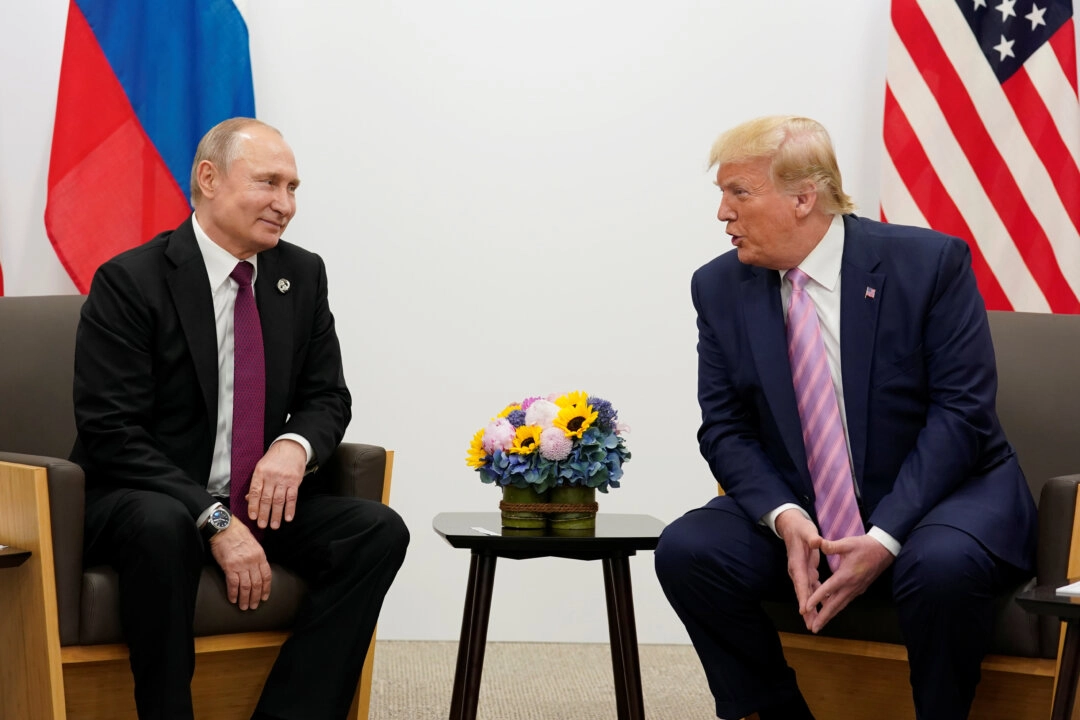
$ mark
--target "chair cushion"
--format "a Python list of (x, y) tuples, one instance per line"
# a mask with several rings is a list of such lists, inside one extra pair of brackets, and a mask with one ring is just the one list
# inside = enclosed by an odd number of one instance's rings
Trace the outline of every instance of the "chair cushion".
[[(888, 598), (863, 596), (855, 600), (829, 623), (820, 634), (826, 637), (898, 644), (903, 644), (896, 608)], [(1015, 601), (1015, 595), (1034, 585), (1034, 579), (1017, 586), (997, 599), (995, 611), (997, 618), (994, 635), (988, 653), (1027, 657), (1055, 658), (1057, 647), (1041, 648), (1039, 642), (1038, 617), (1023, 610)], [(762, 606), (781, 632), (809, 634), (793, 600), (789, 602), (766, 601)]]
[[(196, 603), (194, 628), (196, 637), (243, 632), (289, 630), (292, 626), (307, 589), (304, 581), (292, 572), (277, 564), (271, 564), (272, 578), (271, 598), (254, 610), (242, 611), (228, 601), (224, 577), (217, 567), (209, 565), (204, 568), (200, 582)], [(78, 644), (124, 643), (119, 614), (119, 583), (116, 571), (106, 565), (86, 569), (83, 576), (81, 611)]]

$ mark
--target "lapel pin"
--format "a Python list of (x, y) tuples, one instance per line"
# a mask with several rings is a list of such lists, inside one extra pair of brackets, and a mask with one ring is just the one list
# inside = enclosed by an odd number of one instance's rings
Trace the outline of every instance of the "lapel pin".
[[(876, 295), (876, 289), (868, 286), (865, 288), (864, 299), (874, 299)], [(280, 282), (279, 284), (279, 290), (280, 288)]]
[(282, 278), (277, 281), (277, 289), (281, 294), (285, 294), (289, 291), (291, 286), (289, 280)]

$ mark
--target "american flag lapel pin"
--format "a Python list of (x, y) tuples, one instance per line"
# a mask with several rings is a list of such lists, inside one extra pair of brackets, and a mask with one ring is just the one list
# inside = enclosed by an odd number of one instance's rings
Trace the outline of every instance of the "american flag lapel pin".
[(864, 299), (874, 299), (876, 295), (876, 289), (868, 286), (865, 288)]

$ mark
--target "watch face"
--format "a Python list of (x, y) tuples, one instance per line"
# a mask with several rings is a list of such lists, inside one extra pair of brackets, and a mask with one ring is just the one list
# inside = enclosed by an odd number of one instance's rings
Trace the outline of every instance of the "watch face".
[(223, 530), (229, 526), (231, 517), (230, 513), (223, 508), (218, 508), (208, 517), (208, 524), (210, 525), (218, 531)]

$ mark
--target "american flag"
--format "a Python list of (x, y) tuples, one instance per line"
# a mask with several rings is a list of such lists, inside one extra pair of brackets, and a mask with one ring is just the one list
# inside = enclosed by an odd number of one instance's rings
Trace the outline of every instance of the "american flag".
[(1076, 32), (1070, 0), (892, 0), (883, 136), (884, 146), (881, 215), (886, 221), (927, 226), (968, 241), (979, 286), (989, 309), (1080, 313), (1080, 108), (1077, 92)]

